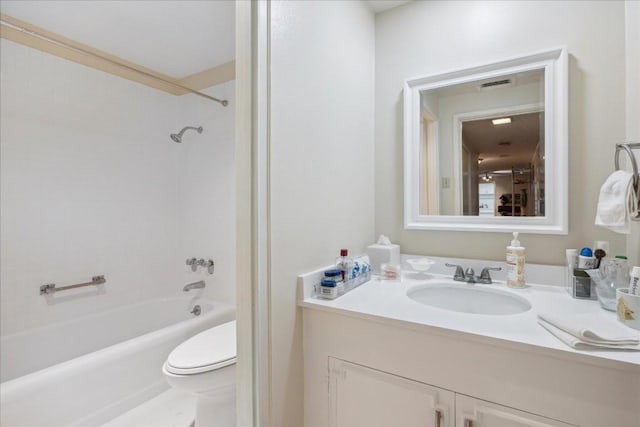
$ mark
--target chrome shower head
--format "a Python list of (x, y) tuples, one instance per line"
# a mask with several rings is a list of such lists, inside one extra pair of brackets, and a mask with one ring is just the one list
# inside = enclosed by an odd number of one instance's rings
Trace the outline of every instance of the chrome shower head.
[(173, 141), (177, 143), (181, 143), (184, 132), (190, 129), (195, 130), (199, 133), (203, 133), (203, 128), (202, 126), (198, 127), (187, 126), (182, 129), (179, 133), (175, 134), (171, 134), (170, 136)]

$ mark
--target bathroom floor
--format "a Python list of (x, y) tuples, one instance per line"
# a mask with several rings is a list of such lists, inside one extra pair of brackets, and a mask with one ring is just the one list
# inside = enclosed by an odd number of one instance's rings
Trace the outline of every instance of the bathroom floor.
[(189, 427), (195, 418), (195, 396), (173, 389), (169, 389), (161, 394), (133, 409), (106, 423), (101, 427)]

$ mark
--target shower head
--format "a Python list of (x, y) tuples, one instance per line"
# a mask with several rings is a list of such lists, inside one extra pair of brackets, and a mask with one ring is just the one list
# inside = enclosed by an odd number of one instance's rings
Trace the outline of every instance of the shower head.
[(187, 126), (182, 129), (179, 133), (175, 134), (171, 134), (170, 136), (173, 141), (177, 143), (181, 143), (184, 132), (190, 129), (195, 130), (199, 133), (202, 133), (203, 129), (203, 127), (202, 126), (198, 127)]

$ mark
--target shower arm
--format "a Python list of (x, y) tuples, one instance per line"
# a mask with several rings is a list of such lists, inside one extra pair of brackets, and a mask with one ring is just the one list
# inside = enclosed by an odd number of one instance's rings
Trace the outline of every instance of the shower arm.
[(184, 90), (192, 94), (217, 102), (226, 107), (228, 105), (228, 101), (219, 99), (195, 90), (180, 84), (174, 81), (168, 80), (161, 77), (138, 69), (90, 51), (52, 38), (8, 21), (3, 18), (0, 18), (0, 23), (13, 29), (67, 49), (75, 51), (98, 59), (103, 61), (154, 79)]
[(186, 126), (177, 134), (180, 136), (181, 136), (188, 130), (194, 130), (198, 132), (198, 133), (202, 133), (203, 129), (202, 127)]

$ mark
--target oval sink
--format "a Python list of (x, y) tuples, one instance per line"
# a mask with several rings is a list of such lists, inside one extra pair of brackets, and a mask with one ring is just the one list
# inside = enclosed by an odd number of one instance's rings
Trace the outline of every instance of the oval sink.
[(491, 315), (505, 315), (522, 313), (531, 309), (531, 304), (524, 298), (501, 290), (482, 287), (487, 285), (474, 285), (433, 284), (414, 286), (407, 291), (407, 296), (414, 301), (437, 308), (458, 312)]

